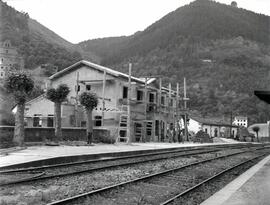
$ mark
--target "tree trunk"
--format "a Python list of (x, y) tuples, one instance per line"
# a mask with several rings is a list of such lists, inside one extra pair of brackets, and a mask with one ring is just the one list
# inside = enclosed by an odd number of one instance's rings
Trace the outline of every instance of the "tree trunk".
[(16, 146), (24, 146), (24, 136), (25, 138), (24, 131), (24, 115), (25, 103), (21, 103), (17, 104), (17, 111), (15, 117), (15, 123), (14, 136), (13, 141)]
[(258, 132), (256, 132), (257, 138), (257, 142), (259, 142)]
[(92, 114), (92, 110), (86, 109), (86, 113), (87, 125), (87, 140), (88, 144), (92, 144), (93, 140), (93, 127)]
[(61, 123), (61, 103), (56, 103), (54, 104), (55, 106), (55, 137), (53, 141), (58, 142), (62, 140), (62, 136)]

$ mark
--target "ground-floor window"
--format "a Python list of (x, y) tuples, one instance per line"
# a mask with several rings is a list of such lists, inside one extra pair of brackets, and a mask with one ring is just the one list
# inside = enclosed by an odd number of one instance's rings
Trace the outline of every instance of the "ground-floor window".
[(54, 127), (54, 119), (53, 115), (48, 115), (47, 120), (47, 127)]
[(81, 121), (81, 127), (86, 127), (86, 121)]
[(95, 126), (102, 126), (102, 116), (95, 116)]
[(35, 114), (33, 118), (33, 127), (41, 127), (42, 125), (42, 119), (39, 117), (42, 115), (38, 114)]

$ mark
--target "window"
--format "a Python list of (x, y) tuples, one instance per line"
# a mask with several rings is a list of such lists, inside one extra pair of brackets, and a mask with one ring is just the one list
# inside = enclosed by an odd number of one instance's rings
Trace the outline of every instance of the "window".
[(165, 96), (161, 96), (161, 105), (165, 105)]
[(208, 130), (206, 129), (208, 128), (205, 128), (205, 132), (206, 134)]
[(8, 53), (8, 50), (6, 50), (6, 53)]
[(150, 93), (149, 96), (149, 102), (154, 103), (155, 97), (156, 96), (152, 93)]
[(95, 116), (95, 126), (102, 126), (102, 116)]
[(54, 127), (54, 117), (52, 115), (48, 115), (47, 120), (47, 127)]
[(127, 99), (128, 95), (128, 87), (123, 86), (123, 99)]
[(86, 90), (89, 91), (91, 90), (91, 85), (86, 85)]
[(40, 115), (35, 114), (33, 118), (33, 127), (41, 127), (42, 123), (42, 121), (40, 117), (39, 118)]
[(86, 127), (86, 121), (81, 121), (81, 127)]
[(144, 92), (140, 90), (137, 90), (137, 101), (142, 101), (143, 100), (143, 96)]
[(2, 78), (3, 76), (3, 72), (2, 71), (0, 75), (1, 75)]
[(173, 99), (170, 99), (170, 106), (173, 107)]

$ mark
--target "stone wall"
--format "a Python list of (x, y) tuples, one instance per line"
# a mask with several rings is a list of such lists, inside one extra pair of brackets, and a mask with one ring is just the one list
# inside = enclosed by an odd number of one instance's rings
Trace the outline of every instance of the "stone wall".
[[(25, 130), (25, 142), (44, 142), (47, 140), (51, 140), (54, 135), (54, 128), (31, 127), (31, 128), (26, 127)], [(62, 128), (62, 133), (64, 142), (65, 141), (87, 141), (86, 136), (86, 130), (83, 128)], [(10, 147), (13, 146), (12, 140), (13, 136), (14, 127), (12, 126), (0, 126), (0, 148)], [(99, 142), (106, 143), (114, 143), (115, 141), (110, 135), (110, 131), (106, 129), (98, 128), (100, 129), (95, 129), (93, 130), (94, 142), (99, 143)]]

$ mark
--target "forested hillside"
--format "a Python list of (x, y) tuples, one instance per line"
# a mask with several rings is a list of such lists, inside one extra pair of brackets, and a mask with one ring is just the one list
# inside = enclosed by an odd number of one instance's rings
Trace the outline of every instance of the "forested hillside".
[(45, 27), (41, 25), (37, 22), (31, 19), (27, 13), (22, 13), (17, 11), (11, 7), (1, 1), (0, 0), (1, 12), (1, 18), (0, 31), (1, 41), (8, 39), (11, 40), (12, 44), (17, 47), (20, 54), (24, 57), (25, 65), (25, 69), (32, 69), (42, 64), (52, 64), (56, 66), (61, 69), (81, 59), (81, 54), (73, 48), (72, 49), (73, 45)]
[(137, 55), (143, 55), (156, 48), (166, 48), (171, 44), (178, 44), (187, 39), (192, 38), (191, 41), (195, 41), (206, 42), (210, 40), (223, 39), (228, 39), (240, 36), (247, 39), (269, 45), (270, 41), (269, 29), (270, 21), (268, 16), (257, 14), (247, 10), (236, 8), (209, 0), (197, 0), (170, 13), (161, 19), (151, 25), (142, 32), (138, 32), (131, 36), (125, 37), (118, 37), (98, 39), (86, 41), (79, 44), (84, 50), (95, 52), (103, 57), (103, 64), (110, 64), (120, 62), (127, 57)]
[(234, 115), (244, 115), (249, 117), (252, 122), (264, 122), (269, 119), (269, 106), (257, 99), (252, 92), (256, 89), (264, 89), (269, 85), (270, 55), (270, 18), (264, 15), (207, 0), (198, 0), (170, 13), (141, 32), (131, 36), (84, 41), (79, 45), (84, 49), (91, 51), (103, 56), (102, 63), (122, 71), (127, 72), (128, 61), (133, 63), (133, 73), (138, 76), (143, 75), (162, 75), (165, 85), (169, 82), (176, 84), (176, 82), (182, 83), (184, 75), (187, 79), (188, 85), (188, 94), (191, 99), (189, 105), (191, 109), (204, 116), (223, 116), (228, 117), (231, 110)]

